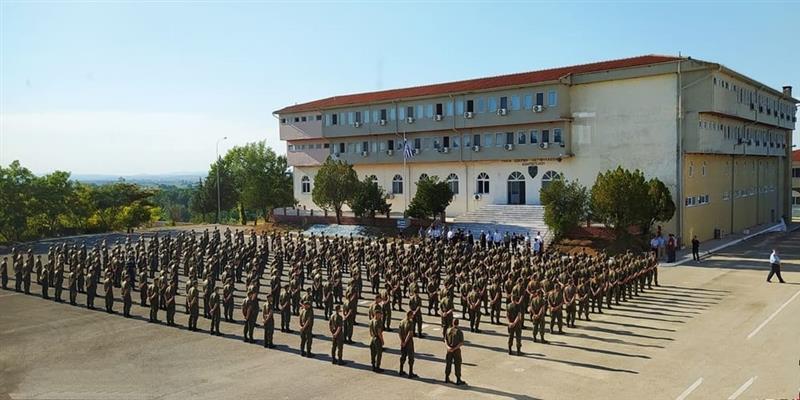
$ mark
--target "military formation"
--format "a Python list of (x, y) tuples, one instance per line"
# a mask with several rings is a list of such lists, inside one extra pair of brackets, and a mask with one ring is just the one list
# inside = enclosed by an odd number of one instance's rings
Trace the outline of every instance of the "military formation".
[[(9, 286), (9, 268), (14, 276), (14, 290), (29, 294), (34, 277), (43, 298), (63, 302), (63, 290), (67, 288), (69, 304), (76, 305), (79, 292), (86, 295), (86, 307), (94, 309), (96, 296), (102, 296), (105, 312), (116, 313), (121, 300), (123, 316), (130, 317), (134, 296), (139, 298), (139, 306), (149, 308), (149, 323), (174, 324), (179, 296), (183, 298), (182, 311), (189, 315), (187, 329), (197, 332), (201, 314), (210, 334), (220, 335), (220, 323), (242, 323), (243, 341), (256, 344), (256, 328), (263, 329), (263, 347), (272, 348), (277, 317), (281, 332), (298, 332), (302, 357), (314, 357), (314, 320), (319, 312), (328, 322), (331, 361), (336, 365), (342, 365), (345, 345), (353, 344), (353, 330), (358, 324), (368, 327), (371, 367), (380, 374), (384, 349), (390, 344), (400, 349), (399, 375), (414, 378), (414, 338), (423, 337), (423, 313), (439, 318), (446, 364), (445, 382), (449, 382), (454, 369), (456, 384), (462, 385), (461, 369), (464, 335), (458, 320), (468, 320), (470, 333), (481, 334), (481, 323), (507, 326), (509, 355), (522, 355), (522, 339), (529, 328), (534, 342), (547, 343), (545, 334), (562, 334), (582, 319), (590, 321), (590, 315), (611, 308), (658, 284), (657, 261), (650, 253), (629, 253), (614, 257), (587, 254), (567, 255), (528, 246), (522, 241), (491, 242), (462, 235), (446, 238), (427, 238), (413, 244), (398, 240), (249, 232), (217, 229), (200, 233), (186, 232), (163, 236), (156, 234), (109, 244), (104, 241), (93, 246), (64, 242), (51, 247), (45, 256), (15, 249), (0, 261), (0, 274), (3, 290)], [(359, 303), (367, 289), (375, 296), (366, 313), (359, 312)], [(385, 333), (397, 331), (397, 340), (387, 340)], [(234, 310), (239, 307), (242, 320), (237, 322)], [(400, 323), (393, 327), (395, 311)]]

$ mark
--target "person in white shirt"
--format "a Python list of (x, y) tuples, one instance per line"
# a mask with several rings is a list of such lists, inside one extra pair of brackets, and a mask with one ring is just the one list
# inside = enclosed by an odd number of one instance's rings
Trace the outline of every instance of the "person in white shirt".
[(541, 244), (539, 240), (538, 239), (534, 239), (533, 242), (533, 249), (534, 255), (538, 255), (541, 247)]
[(455, 232), (451, 227), (447, 232), (447, 238), (448, 242), (452, 242), (452, 241), (455, 236)]
[(780, 268), (780, 258), (777, 251), (774, 248), (771, 254), (769, 260), (771, 266), (771, 270), (767, 278), (767, 282), (771, 283), (771, 278), (772, 280), (773, 275), (777, 275), (780, 283), (785, 283), (781, 275)]

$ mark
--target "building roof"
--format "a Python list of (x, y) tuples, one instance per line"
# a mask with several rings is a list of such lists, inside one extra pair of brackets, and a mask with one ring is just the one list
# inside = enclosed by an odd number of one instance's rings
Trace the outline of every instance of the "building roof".
[(458, 92), (466, 92), (521, 85), (526, 85), (554, 81), (571, 74), (587, 73), (642, 66), (680, 60), (677, 56), (645, 55), (636, 57), (534, 71), (436, 84), (404, 88), (336, 96), (285, 107), (274, 112), (278, 114), (304, 112), (342, 106), (380, 102)]
[(800, 150), (796, 150), (792, 151), (792, 161), (795, 162), (800, 162)]

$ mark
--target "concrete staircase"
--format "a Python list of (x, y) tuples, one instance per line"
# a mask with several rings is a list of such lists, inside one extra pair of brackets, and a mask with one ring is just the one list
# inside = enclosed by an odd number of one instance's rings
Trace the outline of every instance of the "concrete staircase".
[(476, 237), (481, 230), (486, 231), (515, 232), (519, 234), (530, 233), (531, 237), (535, 236), (537, 231), (541, 233), (544, 238), (548, 237), (548, 231), (544, 221), (544, 207), (537, 205), (486, 205), (480, 208), (461, 215), (454, 218), (451, 225), (466, 230), (471, 230)]

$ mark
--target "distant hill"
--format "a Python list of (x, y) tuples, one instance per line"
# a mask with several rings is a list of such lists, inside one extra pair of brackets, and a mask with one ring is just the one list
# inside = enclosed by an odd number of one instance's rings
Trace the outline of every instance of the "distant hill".
[(205, 178), (206, 173), (198, 173), (187, 172), (185, 173), (157, 174), (116, 175), (102, 174), (73, 174), (71, 178), (83, 183), (98, 184), (108, 183), (122, 180), (147, 186), (158, 185), (165, 185), (186, 186), (196, 184), (200, 178)]

